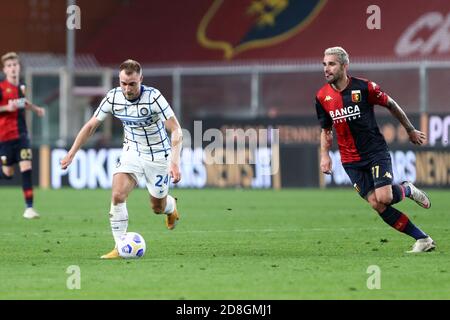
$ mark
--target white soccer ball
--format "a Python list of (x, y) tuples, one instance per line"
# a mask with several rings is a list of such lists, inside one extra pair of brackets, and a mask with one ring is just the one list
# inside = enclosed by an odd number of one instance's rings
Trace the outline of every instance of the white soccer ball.
[(128, 232), (120, 237), (118, 244), (118, 249), (119, 255), (123, 258), (127, 259), (140, 258), (144, 256), (146, 249), (146, 244), (144, 238), (139, 234), (135, 232)]

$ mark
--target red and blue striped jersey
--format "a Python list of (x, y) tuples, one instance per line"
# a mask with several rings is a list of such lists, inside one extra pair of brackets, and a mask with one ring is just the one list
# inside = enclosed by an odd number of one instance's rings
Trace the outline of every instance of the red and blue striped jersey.
[[(0, 112), (0, 142), (10, 141), (18, 139), (23, 136), (27, 136), (28, 135), (25, 118), (25, 109), (18, 109), (11, 112), (8, 111), (4, 112)], [(5, 80), (0, 83), (0, 106), (4, 106), (7, 105), (10, 99), (17, 99), (25, 97), (23, 93), (19, 86), (16, 86)]]
[(336, 90), (329, 84), (324, 85), (318, 92), (316, 96), (316, 112), (322, 128), (330, 128), (334, 125), (342, 163), (352, 163), (366, 160), (378, 153), (388, 152), (388, 147), (386, 142), (378, 127), (374, 113), (374, 105), (387, 106), (389, 96), (382, 91), (376, 83), (363, 79), (353, 77), (349, 77), (349, 82), (346, 88), (340, 92)]

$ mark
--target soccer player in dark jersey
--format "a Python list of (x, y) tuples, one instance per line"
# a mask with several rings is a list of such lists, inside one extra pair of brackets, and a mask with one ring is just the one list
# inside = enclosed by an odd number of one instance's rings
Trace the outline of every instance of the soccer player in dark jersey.
[(318, 92), (316, 96), (316, 112), (322, 128), (321, 133), (321, 153), (320, 166), (322, 173), (331, 174), (332, 162), (329, 153), (333, 139), (332, 126), (335, 128), (342, 164), (354, 187), (362, 198), (366, 200), (385, 222), (397, 230), (413, 237), (416, 241), (409, 252), (425, 252), (435, 249), (435, 243), (431, 238), (412, 223), (409, 217), (392, 206), (408, 197), (424, 208), (428, 209), (432, 206), (430, 200), (426, 194), (411, 183), (406, 181), (399, 184), (393, 184), (393, 174), (391, 160), (387, 145), (376, 123), (374, 112), (374, 105), (385, 106), (407, 131), (410, 141), (417, 145), (422, 145), (426, 140), (425, 134), (415, 129), (400, 106), (390, 97), (374, 82), (349, 76), (347, 72), (349, 64), (349, 57), (346, 51), (340, 47), (333, 47), (325, 50), (323, 64), (324, 72), (327, 83)]
[(39, 107), (28, 101), (25, 97), (25, 86), (19, 83), (20, 69), (19, 57), (15, 52), (10, 52), (2, 56), (3, 71), (7, 78), (0, 83), (0, 179), (11, 179), (14, 173), (14, 165), (18, 163), (22, 177), (22, 187), (25, 200), (26, 208), (23, 216), (28, 219), (38, 218), (39, 214), (33, 209), (32, 163), (32, 156), (28, 134), (25, 119), (25, 109), (31, 110), (41, 117), (45, 115), (45, 109)]

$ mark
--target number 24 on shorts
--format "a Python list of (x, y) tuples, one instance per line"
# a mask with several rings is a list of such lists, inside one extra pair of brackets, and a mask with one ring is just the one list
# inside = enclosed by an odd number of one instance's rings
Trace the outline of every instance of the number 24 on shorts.
[(169, 180), (169, 176), (168, 174), (164, 176), (162, 175), (158, 175), (156, 176), (157, 180), (155, 184), (155, 186), (160, 187), (164, 186), (161, 184), (163, 184), (167, 185)]

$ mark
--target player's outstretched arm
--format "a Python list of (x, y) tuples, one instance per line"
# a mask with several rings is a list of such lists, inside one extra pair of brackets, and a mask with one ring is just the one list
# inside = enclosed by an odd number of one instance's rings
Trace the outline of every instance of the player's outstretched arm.
[(416, 130), (405, 113), (395, 100), (390, 97), (388, 99), (387, 107), (393, 116), (400, 122), (407, 132), (410, 140), (413, 144), (421, 145), (426, 142), (426, 134), (420, 131)]
[(177, 183), (181, 180), (180, 163), (182, 143), (182, 132), (181, 127), (176, 117), (174, 116), (165, 121), (165, 125), (167, 129), (171, 135), (171, 160), (169, 172), (173, 179), (173, 183)]
[(329, 174), (333, 173), (332, 172), (332, 161), (329, 152), (332, 146), (333, 138), (332, 128), (327, 128), (326, 129), (322, 129), (321, 133), (321, 137), (320, 150), (321, 157), (320, 162), (320, 166), (322, 173)]
[(37, 114), (40, 118), (41, 117), (45, 116), (45, 109), (36, 105), (32, 103), (28, 100), (25, 100), (25, 107), (30, 110)]
[(86, 142), (90, 136), (92, 136), (101, 123), (94, 115), (82, 128), (79, 132), (71, 148), (65, 157), (61, 160), (60, 164), (62, 169), (66, 169), (71, 163), (77, 152)]

